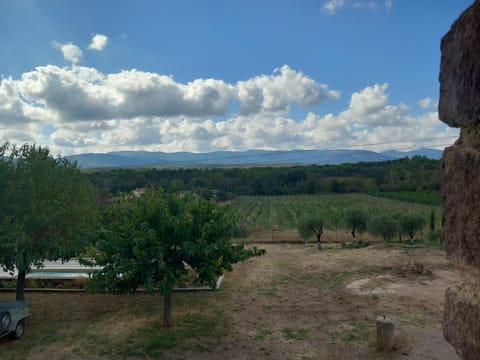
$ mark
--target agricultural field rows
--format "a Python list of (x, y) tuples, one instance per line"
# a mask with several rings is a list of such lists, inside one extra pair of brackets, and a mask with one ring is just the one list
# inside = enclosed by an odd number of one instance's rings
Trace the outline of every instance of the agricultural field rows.
[(370, 217), (380, 214), (395, 215), (401, 213), (414, 212), (428, 220), (433, 208), (436, 214), (436, 226), (440, 226), (442, 208), (438, 206), (434, 207), (426, 205), (411, 203), (357, 193), (355, 194), (333, 194), (274, 196), (246, 196), (240, 197), (231, 203), (231, 215), (237, 225), (242, 226), (250, 230), (262, 228), (267, 229), (295, 229), (299, 218), (308, 214), (320, 214), (326, 222), (326, 227), (331, 229), (343, 227), (343, 218), (344, 210), (350, 207), (358, 207), (367, 212)]

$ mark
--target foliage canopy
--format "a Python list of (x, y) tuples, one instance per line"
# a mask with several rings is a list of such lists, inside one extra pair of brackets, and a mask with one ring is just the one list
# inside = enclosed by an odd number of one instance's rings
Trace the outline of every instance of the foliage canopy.
[(35, 266), (39, 267), (47, 260), (66, 260), (79, 254), (91, 239), (90, 235), (97, 221), (97, 201), (95, 189), (80, 172), (76, 165), (61, 157), (53, 158), (48, 149), (26, 144), (20, 147), (11, 146), (4, 144), (0, 150), (0, 264), (8, 271), (18, 270), (17, 293), (17, 300), (24, 300), (24, 282), (26, 274)]
[(379, 215), (374, 217), (368, 222), (367, 227), (368, 225), (368, 231), (373, 235), (382, 236), (386, 245), (389, 242), (391, 238), (398, 234), (400, 227), (398, 222), (391, 217), (386, 215)]
[(164, 307), (164, 326), (170, 326), (170, 313), (171, 293), (178, 279), (187, 273), (187, 268), (192, 268), (198, 275), (196, 281), (214, 288), (218, 277), (225, 271), (231, 271), (233, 264), (253, 256), (263, 255), (264, 250), (248, 249), (242, 244), (232, 245), (233, 225), (226, 216), (226, 211), (213, 201), (207, 201), (197, 196), (166, 193), (160, 189), (149, 189), (140, 196), (122, 195), (111, 207), (106, 216), (105, 226), (97, 243), (96, 263), (104, 269), (94, 275), (101, 285), (112, 291), (132, 292), (142, 285), (148, 291), (159, 289), (165, 298)]
[(359, 208), (349, 208), (345, 210), (344, 215), (346, 224), (352, 229), (351, 233), (354, 240), (356, 236), (356, 232), (363, 232), (367, 230), (368, 213)]
[(323, 233), (324, 220), (321, 215), (317, 214), (312, 214), (303, 217), (299, 219), (297, 226), (298, 233), (303, 239), (307, 240), (310, 236), (315, 235), (316, 237), (318, 248), (321, 249), (321, 237)]
[(414, 240), (413, 239), (416, 233), (423, 229), (426, 222), (424, 217), (418, 214), (414, 213), (407, 213), (409, 214), (404, 214), (399, 218), (399, 222), (403, 233), (409, 236), (410, 240)]

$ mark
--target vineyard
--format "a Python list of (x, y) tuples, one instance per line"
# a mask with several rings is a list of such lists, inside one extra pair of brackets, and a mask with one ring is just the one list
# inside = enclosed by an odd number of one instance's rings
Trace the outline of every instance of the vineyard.
[(344, 210), (350, 207), (357, 207), (363, 209), (370, 217), (380, 214), (396, 216), (403, 213), (414, 212), (428, 220), (433, 209), (435, 209), (436, 228), (440, 226), (441, 218), (441, 208), (373, 196), (362, 194), (322, 194), (318, 195), (278, 196), (245, 196), (237, 199), (231, 203), (231, 216), (237, 225), (246, 229), (249, 234), (269, 233), (271, 237), (272, 231), (295, 232), (297, 221), (300, 217), (310, 214), (319, 214), (324, 219), (326, 228), (332, 230), (337, 230), (345, 227), (343, 218)]

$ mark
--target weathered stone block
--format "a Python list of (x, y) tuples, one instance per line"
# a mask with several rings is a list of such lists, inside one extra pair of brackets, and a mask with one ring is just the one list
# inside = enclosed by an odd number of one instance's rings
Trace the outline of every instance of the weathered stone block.
[(450, 30), (442, 39), (441, 46), (440, 96), (439, 103), (439, 119), (451, 126), (464, 127), (473, 124), (480, 124), (480, 4), (480, 0), (476, 0), (474, 4), (469, 8), (455, 21)]
[(480, 270), (480, 149), (480, 127), (462, 129), (461, 136), (455, 145), (444, 150), (441, 173), (442, 195), (444, 202), (444, 222), (442, 236), (446, 246), (447, 255), (459, 264), (468, 264)]
[(455, 286), (448, 288), (446, 292), (444, 319), (443, 328), (445, 337), (453, 346), (460, 357), (465, 360), (476, 360), (480, 359), (480, 294), (478, 290), (480, 287), (480, 281), (478, 272), (467, 272), (463, 274), (463, 281)]

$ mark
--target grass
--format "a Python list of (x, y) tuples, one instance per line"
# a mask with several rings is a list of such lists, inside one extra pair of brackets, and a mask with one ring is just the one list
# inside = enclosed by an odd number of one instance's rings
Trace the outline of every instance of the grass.
[(262, 341), (273, 334), (273, 333), (270, 329), (262, 328), (257, 330), (255, 336), (254, 335), (255, 340)]
[(387, 247), (394, 248), (421, 248), (440, 249), (444, 249), (444, 245), (442, 244), (438, 241), (414, 241), (412, 242), (408, 241), (405, 241), (401, 242), (389, 243)]
[[(174, 293), (172, 313), (173, 327), (167, 330), (162, 327), (162, 297), (158, 294), (112, 295), (108, 294), (48, 294), (28, 293), (27, 298), (33, 302), (33, 316), (27, 323), (26, 336), (18, 342), (0, 340), (0, 359), (11, 359), (46, 358), (142, 358), (221, 358), (224, 351), (228, 354), (245, 352), (257, 358), (296, 358), (313, 359), (324, 353), (324, 358), (366, 359), (375, 357), (375, 321), (365, 321), (365, 313), (374, 315), (385, 305), (400, 325), (426, 328), (441, 321), (439, 306), (430, 307), (429, 302), (413, 306), (409, 299), (402, 296), (388, 298), (386, 304), (369, 296), (353, 295), (345, 289), (346, 282), (372, 275), (385, 274), (384, 261), (401, 264), (418, 259), (418, 255), (428, 254), (422, 262), (434, 264), (444, 260), (443, 251), (411, 249), (392, 251), (380, 246), (357, 250), (333, 249), (319, 251), (303, 245), (267, 245), (267, 256), (236, 265), (235, 271), (229, 276), (219, 292)], [(6, 301), (15, 294), (2, 294)]]
[[(230, 329), (229, 317), (222, 303), (225, 295), (219, 292), (187, 293), (174, 294), (172, 313), (173, 326), (169, 329), (163, 328), (162, 311), (162, 298), (158, 295), (143, 294), (127, 295), (93, 294), (56, 294), (48, 295), (31, 293), (27, 295), (33, 304), (32, 318), (27, 321), (26, 335), (18, 342), (0, 338), (1, 359), (28, 359), (33, 352), (44, 351), (50, 347), (55, 350), (56, 358), (71, 358), (69, 355), (62, 356), (62, 350), (65, 354), (75, 354), (82, 358), (101, 356), (116, 358), (133, 357), (162, 358), (164, 353), (170, 349), (179, 350), (210, 351), (219, 338), (227, 334)], [(41, 303), (44, 298), (52, 299), (47, 303)]]
[(371, 321), (363, 320), (358, 320), (349, 323), (341, 329), (332, 334), (332, 341), (338, 342), (349, 345), (354, 344), (366, 346), (373, 351), (375, 349), (376, 341), (376, 327), (375, 322)]
[(306, 339), (308, 334), (308, 330), (303, 328), (297, 329), (293, 329), (289, 327), (284, 327), (281, 331), (282, 335), (285, 339), (294, 340), (304, 340)]
[(177, 325), (169, 329), (163, 328), (161, 319), (149, 322), (143, 327), (137, 330), (135, 334), (128, 339), (128, 346), (124, 346), (118, 351), (114, 351), (112, 355), (131, 356), (141, 356), (158, 357), (162, 355), (165, 350), (176, 348), (177, 349), (184, 349), (193, 348), (200, 351), (209, 351), (211, 346), (215, 345), (215, 340), (228, 333), (229, 326), (227, 318), (223, 312), (212, 315), (199, 314), (184, 316), (177, 320)]

